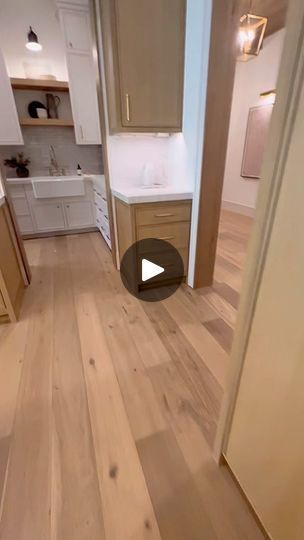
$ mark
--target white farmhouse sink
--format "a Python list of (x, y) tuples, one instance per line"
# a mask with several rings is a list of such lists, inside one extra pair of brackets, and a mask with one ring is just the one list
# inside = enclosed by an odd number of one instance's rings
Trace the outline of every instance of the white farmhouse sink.
[(36, 179), (32, 179), (32, 184), (35, 198), (53, 198), (62, 197), (81, 196), (85, 195), (85, 189), (84, 180), (82, 177), (76, 176), (53, 177), (47, 176), (49, 177), (37, 177)]

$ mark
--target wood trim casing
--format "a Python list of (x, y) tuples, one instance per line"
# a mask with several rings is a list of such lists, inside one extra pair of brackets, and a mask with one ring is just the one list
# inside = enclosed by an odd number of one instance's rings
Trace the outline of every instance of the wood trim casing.
[(221, 202), (229, 127), (234, 80), (237, 52), (237, 36), (240, 16), (246, 5), (245, 0), (228, 0), (224, 2), (220, 0), (213, 0), (208, 78), (202, 167), (198, 225), (194, 277), (194, 287), (211, 286), (213, 279)]
[(102, 61), (103, 52), (102, 51), (102, 43), (99, 42), (98, 29), (97, 9), (95, 0), (89, 0), (89, 4), (92, 36), (93, 44), (96, 54), (93, 55), (95, 68), (98, 104), (99, 110), (101, 135), (102, 137), (102, 153), (104, 169), (105, 183), (108, 205), (109, 226), (110, 230), (112, 257), (114, 266), (117, 267), (116, 246), (116, 240), (112, 202), (112, 196), (110, 184), (110, 177), (108, 155), (107, 135), (105, 111), (105, 107), (103, 97), (102, 79), (103, 75), (100, 68)]
[(12, 201), (7, 184), (5, 171), (3, 166), (0, 163), (0, 177), (2, 180), (2, 184), (7, 205), (7, 211), (10, 217), (10, 224), (14, 231), (14, 237), (16, 244), (16, 250), (18, 253), (20, 267), (24, 282), (26, 286), (30, 284), (32, 276), (30, 267), (24, 246), (22, 236), (20, 232), (18, 223), (16, 215)]

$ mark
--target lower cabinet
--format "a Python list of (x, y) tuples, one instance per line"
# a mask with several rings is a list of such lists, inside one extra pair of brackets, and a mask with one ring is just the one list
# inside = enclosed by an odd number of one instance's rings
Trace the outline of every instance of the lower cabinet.
[(66, 204), (64, 202), (64, 211), (68, 228), (80, 228), (92, 226), (94, 225), (94, 219), (92, 210), (92, 206), (90, 202), (70, 202)]
[(38, 232), (63, 230), (65, 229), (82, 228), (94, 226), (94, 220), (91, 203), (87, 201), (81, 202), (55, 203), (47, 203), (35, 204), (32, 208)]
[(68, 198), (39, 199), (35, 198), (31, 184), (27, 181), (23, 184), (10, 184), (8, 181), (9, 190), (21, 234), (26, 237), (38, 235), (42, 233), (58, 233), (61, 231), (83, 230), (97, 227), (108, 245), (111, 249), (111, 243), (107, 202), (103, 175), (95, 175), (92, 182), (86, 181), (85, 196)]
[(184, 276), (186, 276), (188, 271), (188, 261), (190, 230), (190, 226), (192, 202), (190, 200), (157, 202), (149, 203), (128, 204), (115, 197), (116, 220), (117, 228), (119, 257), (120, 261), (129, 247), (137, 241), (149, 238), (153, 238), (167, 241), (178, 251), (183, 261), (184, 269)]
[(61, 203), (43, 203), (34, 205), (32, 209), (38, 232), (62, 230), (65, 229), (65, 224), (63, 208)]

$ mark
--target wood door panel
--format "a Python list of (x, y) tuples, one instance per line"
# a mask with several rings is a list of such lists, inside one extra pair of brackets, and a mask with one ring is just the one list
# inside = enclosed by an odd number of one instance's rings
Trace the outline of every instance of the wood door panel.
[[(122, 126), (155, 127), (181, 127), (182, 121), (182, 87), (184, 63), (185, 6), (185, 0), (131, 0), (115, 0), (117, 33)], [(127, 105), (127, 94), (130, 98)]]
[(183, 203), (175, 203), (171, 204), (167, 202), (161, 204), (147, 204), (143, 207), (136, 208), (136, 222), (138, 226), (145, 225), (152, 225), (162, 223), (185, 221), (190, 221), (191, 215), (191, 202)]
[(147, 238), (154, 238), (164, 240), (169, 242), (178, 249), (188, 247), (189, 243), (190, 223), (186, 222), (181, 222), (179, 223), (172, 223), (140, 227), (137, 228), (137, 240), (141, 240)]

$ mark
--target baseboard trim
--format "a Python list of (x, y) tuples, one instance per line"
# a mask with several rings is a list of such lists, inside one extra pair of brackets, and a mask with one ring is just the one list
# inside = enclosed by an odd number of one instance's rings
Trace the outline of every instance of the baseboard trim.
[(59, 236), (63, 236), (75, 234), (79, 234), (93, 232), (97, 232), (100, 230), (96, 227), (88, 227), (90, 228), (72, 229), (68, 229), (57, 231), (52, 231), (41, 233), (22, 234), (23, 241), (24, 240), (39, 238), (43, 238)]
[(240, 494), (251, 514), (257, 525), (260, 529), (266, 540), (272, 540), (272, 538), (262, 522), (254, 507), (247, 496), (238, 479), (231, 468), (224, 453), (222, 453), (220, 457), (219, 467), (224, 467), (227, 471), (232, 480), (235, 484)]
[(251, 217), (254, 217), (255, 213), (255, 208), (238, 203), (234, 203), (236, 202), (222, 200), (222, 209), (224, 209), (244, 215)]

